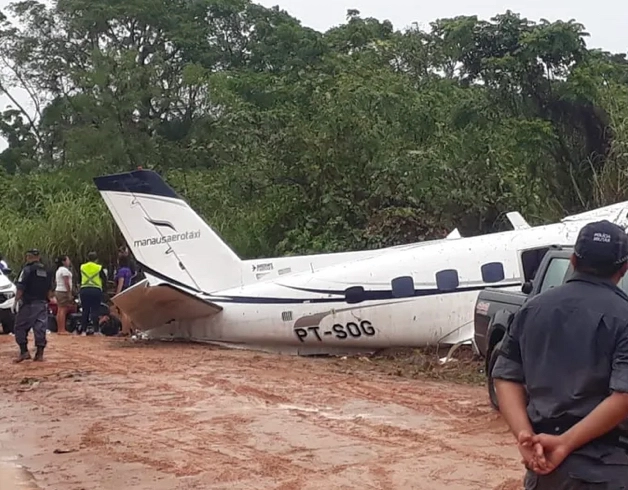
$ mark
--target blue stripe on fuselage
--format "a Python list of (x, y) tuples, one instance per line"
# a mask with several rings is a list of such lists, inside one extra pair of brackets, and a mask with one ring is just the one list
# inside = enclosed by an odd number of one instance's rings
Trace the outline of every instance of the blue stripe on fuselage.
[[(341, 297), (323, 298), (318, 297), (312, 298), (285, 298), (263, 297), (229, 296), (216, 296), (208, 295), (208, 299), (218, 302), (243, 303), (254, 304), (291, 304), (314, 303), (342, 303), (358, 305), (367, 301), (376, 301), (399, 300), (421, 297), (425, 297), (466, 292), (480, 291), (488, 287), (501, 288), (512, 287), (521, 285), (521, 283), (511, 283), (507, 284), (488, 284), (484, 286), (460, 287), (451, 291), (443, 291), (436, 289), (431, 289), (415, 290), (413, 296), (403, 297), (394, 297), (392, 291), (383, 290), (377, 291), (364, 291), (361, 302), (345, 302), (344, 293)], [(318, 294), (336, 294), (336, 292), (320, 290)]]
[[(436, 289), (415, 289), (413, 296), (406, 297), (402, 298), (394, 296), (392, 290), (384, 290), (364, 291), (363, 296), (364, 299), (358, 303), (346, 303), (344, 296), (344, 291), (309, 290), (303, 289), (305, 291), (320, 294), (325, 294), (334, 295), (337, 297), (325, 298), (316, 297), (308, 298), (256, 297), (244, 296), (223, 296), (213, 295), (171, 279), (145, 266), (138, 261), (138, 262), (147, 273), (172, 284), (202, 294), (204, 299), (218, 303), (255, 304), (275, 304), (334, 303), (359, 304), (365, 301), (379, 301), (408, 299), (414, 297), (426, 297), (447, 294), (451, 294), (467, 292), (480, 291), (488, 287), (501, 288), (512, 287), (521, 285), (520, 282), (501, 284), (490, 284), (464, 287), (460, 287), (451, 291), (443, 291)], [(287, 286), (283, 286), (292, 289), (300, 289)]]

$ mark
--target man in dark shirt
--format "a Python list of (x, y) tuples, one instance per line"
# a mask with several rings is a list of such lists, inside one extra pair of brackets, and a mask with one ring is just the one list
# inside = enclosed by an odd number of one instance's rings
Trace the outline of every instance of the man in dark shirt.
[(566, 283), (531, 299), (515, 315), (502, 345), (501, 354), (492, 371), (501, 412), (518, 442), (519, 449), (528, 470), (525, 479), (525, 489), (550, 490), (602, 489), (609, 490), (628, 489), (628, 454), (619, 442), (618, 425), (628, 417), (628, 296), (616, 286), (628, 269), (628, 237), (622, 228), (607, 221), (601, 221), (584, 226), (577, 239), (571, 261), (575, 273)]
[(47, 343), (46, 335), (48, 315), (48, 301), (53, 293), (53, 281), (52, 274), (48, 272), (40, 261), (40, 254), (38, 250), (32, 249), (26, 253), (26, 264), (23, 268), (16, 283), (17, 291), (13, 309), (16, 314), (14, 331), (16, 342), (20, 348), (20, 354), (15, 362), (20, 362), (30, 359), (30, 354), (28, 350), (28, 333), (32, 327), (37, 350), (34, 361), (43, 361), (43, 353)]

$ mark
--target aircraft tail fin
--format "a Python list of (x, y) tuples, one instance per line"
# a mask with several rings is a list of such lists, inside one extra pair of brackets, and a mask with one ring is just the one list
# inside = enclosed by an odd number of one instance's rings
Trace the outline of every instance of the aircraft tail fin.
[(242, 285), (243, 263), (240, 259), (217, 234), (156, 172), (148, 170), (138, 170), (132, 172), (96, 177), (94, 182), (134, 255), (137, 261), (155, 274), (196, 291), (212, 292)]

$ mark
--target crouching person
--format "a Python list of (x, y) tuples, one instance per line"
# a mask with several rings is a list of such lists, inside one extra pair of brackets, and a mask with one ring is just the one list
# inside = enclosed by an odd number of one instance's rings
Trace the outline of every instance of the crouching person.
[(106, 336), (115, 336), (119, 334), (122, 327), (121, 321), (116, 315), (112, 313), (111, 309), (107, 305), (102, 305), (102, 308), (99, 314), (98, 320), (99, 324), (99, 329), (102, 334)]
[(14, 331), (16, 342), (20, 349), (20, 353), (15, 362), (21, 362), (31, 358), (28, 348), (28, 332), (33, 328), (36, 350), (34, 361), (43, 361), (43, 354), (47, 343), (46, 334), (48, 318), (48, 301), (53, 295), (53, 285), (52, 276), (40, 261), (40, 254), (38, 250), (32, 249), (26, 252), (26, 264), (20, 273), (16, 284), (17, 292), (13, 308), (16, 315)]

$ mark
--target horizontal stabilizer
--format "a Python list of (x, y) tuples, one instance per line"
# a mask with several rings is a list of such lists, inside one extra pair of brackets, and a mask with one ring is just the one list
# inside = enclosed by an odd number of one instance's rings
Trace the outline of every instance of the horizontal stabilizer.
[(181, 290), (169, 284), (162, 284), (151, 286), (148, 280), (144, 280), (112, 298), (112, 302), (131, 319), (137, 328), (144, 330), (155, 328), (176, 320), (190, 320), (207, 317), (220, 312), (222, 307)]
[(529, 229), (530, 226), (520, 213), (515, 211), (516, 212), (510, 212), (506, 215), (515, 230), (522, 230)]

